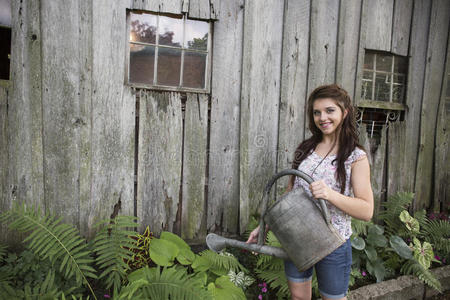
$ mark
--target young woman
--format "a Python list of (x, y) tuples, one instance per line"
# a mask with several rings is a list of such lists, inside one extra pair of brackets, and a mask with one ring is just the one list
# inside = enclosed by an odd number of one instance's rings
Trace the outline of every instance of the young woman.
[[(320, 261), (314, 266), (322, 299), (346, 299), (351, 268), (351, 244), (349, 239), (351, 234), (351, 217), (367, 221), (371, 219), (373, 212), (373, 196), (370, 181), (370, 170), (368, 158), (362, 147), (358, 142), (354, 112), (350, 97), (346, 91), (337, 85), (333, 84), (318, 87), (311, 94), (308, 99), (307, 113), (309, 118), (309, 126), (312, 136), (301, 143), (296, 149), (292, 168), (300, 170), (310, 175), (315, 181), (309, 186), (304, 180), (291, 176), (287, 191), (297, 188), (303, 188), (312, 198), (325, 200), (330, 213), (331, 222), (346, 241), (343, 245)], [(300, 273), (291, 261), (285, 261), (285, 271), (291, 293), (293, 299), (311, 299), (311, 281), (313, 268)], [(249, 236), (248, 243), (256, 243), (259, 231), (257, 227)]]

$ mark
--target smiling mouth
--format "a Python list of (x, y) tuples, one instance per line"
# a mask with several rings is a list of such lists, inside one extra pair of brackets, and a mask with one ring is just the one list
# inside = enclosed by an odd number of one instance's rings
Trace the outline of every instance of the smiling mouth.
[(320, 126), (324, 128), (326, 128), (330, 126), (331, 126), (332, 122), (328, 122), (324, 123), (320, 123)]

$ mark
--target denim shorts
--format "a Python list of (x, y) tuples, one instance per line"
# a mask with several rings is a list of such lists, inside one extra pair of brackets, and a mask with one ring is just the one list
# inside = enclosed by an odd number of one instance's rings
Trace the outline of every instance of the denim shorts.
[[(350, 240), (349, 238), (346, 242), (330, 254), (314, 265), (318, 282), (319, 291), (324, 296), (330, 298), (340, 298), (345, 297), (347, 293), (352, 261), (352, 249)], [(292, 282), (304, 282), (312, 280), (313, 267), (303, 272), (299, 272), (295, 266), (291, 261), (285, 261), (285, 273), (288, 280)]]

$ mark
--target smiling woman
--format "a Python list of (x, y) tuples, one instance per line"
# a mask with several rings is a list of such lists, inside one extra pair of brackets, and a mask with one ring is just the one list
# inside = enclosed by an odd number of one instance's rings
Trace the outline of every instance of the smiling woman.
[(11, 4), (10, 0), (0, 0), (0, 80), (10, 80), (10, 64), (11, 42)]

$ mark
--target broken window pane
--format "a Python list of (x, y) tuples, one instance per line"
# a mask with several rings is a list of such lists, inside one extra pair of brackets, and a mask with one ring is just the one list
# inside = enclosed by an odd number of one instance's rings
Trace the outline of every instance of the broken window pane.
[(130, 23), (131, 26), (130, 31), (130, 42), (138, 42), (154, 44), (156, 43), (157, 21), (157, 16), (150, 14), (137, 14), (131, 13), (130, 18), (131, 18)]
[(392, 72), (392, 56), (377, 54), (376, 61), (376, 69), (377, 71), (381, 71)]
[(390, 75), (376, 73), (375, 86), (375, 99), (373, 100), (382, 101), (389, 101), (390, 97)]
[(154, 66), (155, 46), (145, 46), (141, 45), (131, 44), (130, 47), (130, 60), (129, 75), (130, 81), (137, 83), (153, 84), (154, 72)]
[(183, 35), (183, 19), (179, 18), (180, 19), (169, 17), (163, 16), (159, 16), (159, 45), (163, 45), (175, 47), (182, 47)]
[(186, 42), (185, 46), (189, 49), (207, 51), (208, 36), (209, 28), (209, 23), (201, 21), (191, 20), (187, 19), (186, 22), (185, 34), (186, 36)]
[(205, 87), (205, 76), (206, 60), (207, 56), (205, 53), (193, 52), (185, 51), (184, 61), (183, 82), (183, 86), (194, 88), (201, 88), (201, 89)]
[(374, 64), (373, 65), (374, 59), (374, 54), (372, 53), (366, 53), (364, 59), (364, 69), (366, 69), (373, 70)]
[(181, 61), (181, 50), (171, 48), (159, 47), (158, 54), (157, 79), (157, 84), (162, 85), (179, 86), (180, 77)]

